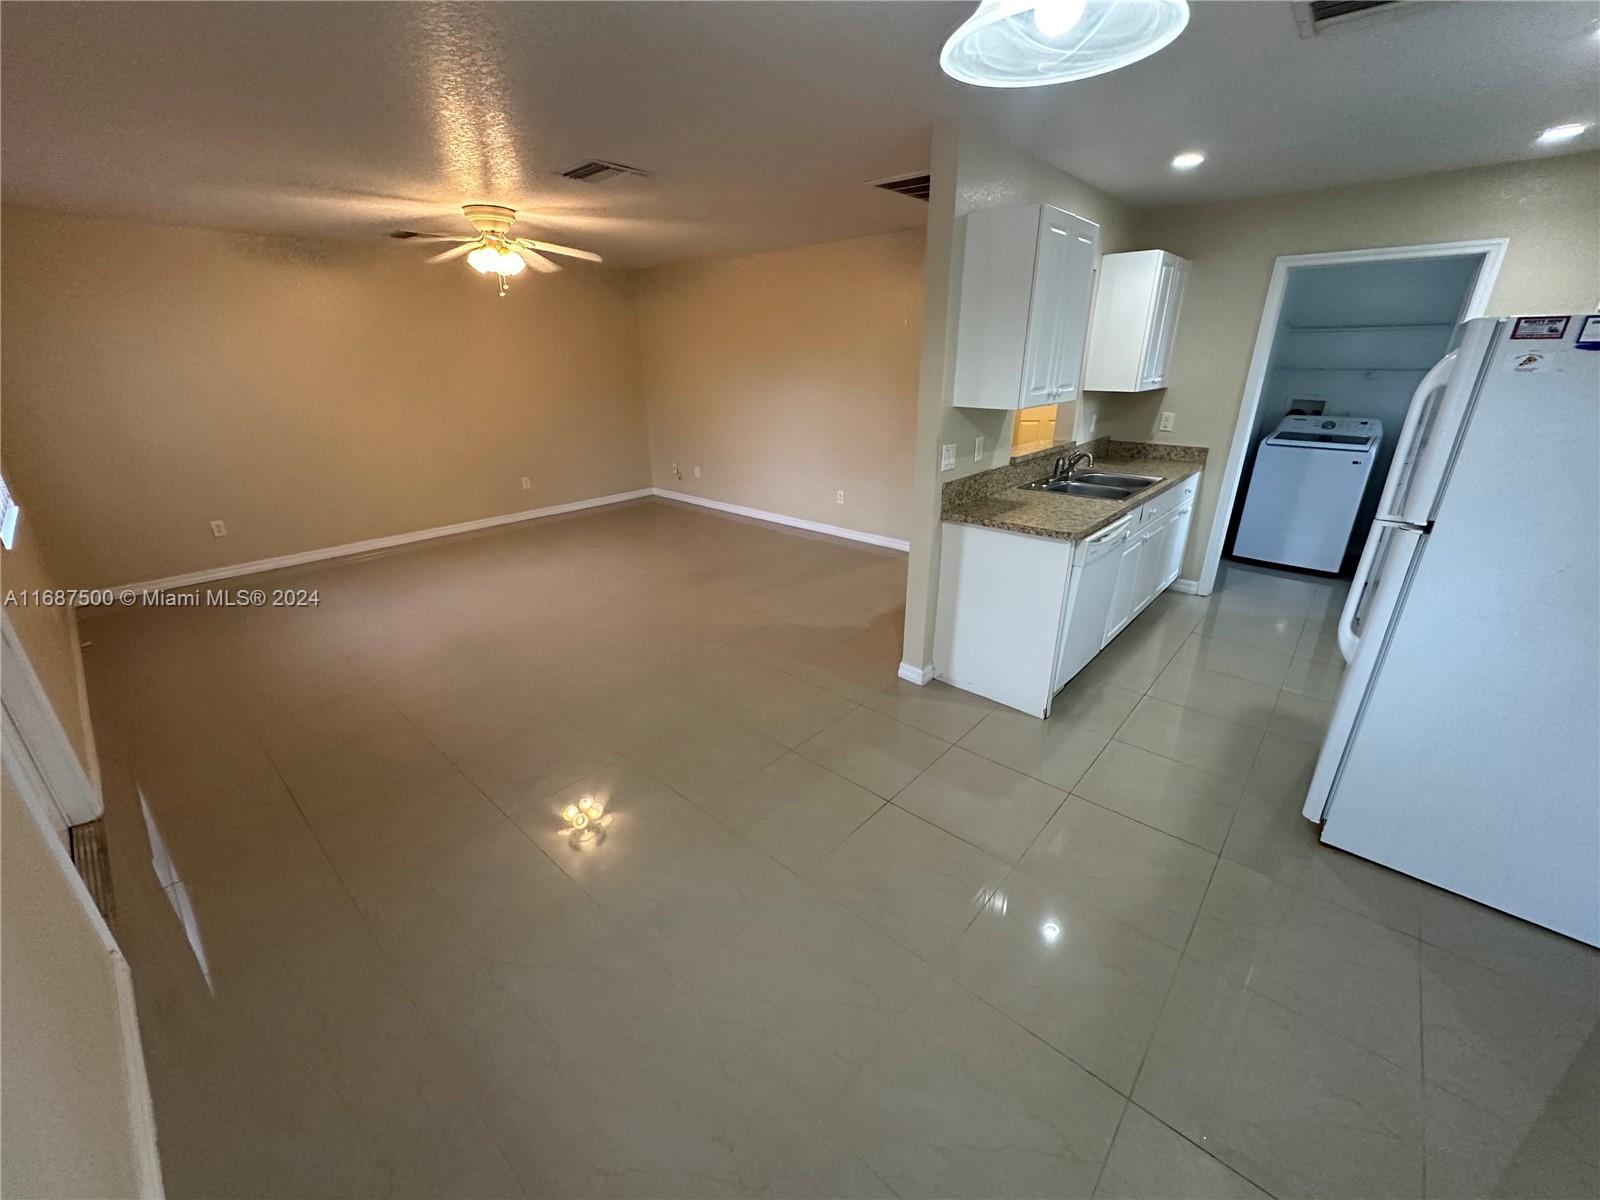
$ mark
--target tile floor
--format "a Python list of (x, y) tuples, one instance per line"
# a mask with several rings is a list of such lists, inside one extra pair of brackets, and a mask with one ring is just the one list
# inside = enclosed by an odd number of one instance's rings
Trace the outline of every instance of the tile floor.
[[(1319, 845), (1298, 804), (1340, 674), (1331, 636), (1341, 588), (1318, 580), (1234, 567), (1211, 599), (1164, 595), (1036, 722), (948, 688), (897, 681), (904, 559), (654, 501), (328, 567), (286, 581), (321, 591), (316, 609), (179, 609), (98, 614), (84, 623), (125, 947), (133, 966), (171, 1196), (1592, 1196), (1597, 1189), (1597, 957), (1592, 951)], [(586, 795), (608, 805), (599, 836), (571, 839), (560, 811)]]

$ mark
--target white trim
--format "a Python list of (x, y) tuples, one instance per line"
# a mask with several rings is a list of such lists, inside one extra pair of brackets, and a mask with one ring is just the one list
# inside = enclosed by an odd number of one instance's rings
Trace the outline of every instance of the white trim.
[[(121, 1053), (122, 1079), (129, 1105), (128, 1118), (134, 1146), (137, 1196), (159, 1200), (164, 1194), (156, 1135), (156, 1126), (138, 1023), (130, 968), (68, 853), (65, 839), (54, 828), (56, 799), (38, 767), (39, 760), (32, 746), (24, 742), (8, 708), (5, 714), (3, 768), (43, 837), (56, 868), (67, 878), (69, 891), (83, 913), (102, 951), (110, 957)], [(9, 644), (10, 628), (8, 620), (5, 627)]]
[(8, 616), (0, 615), (0, 630), (3, 634), (3, 650), (0, 654), (0, 675), (5, 680), (0, 705), (4, 713), (4, 752), (26, 762), (37, 774), (37, 786), (48, 804), (47, 816), (62, 839), (68, 826), (97, 820), (103, 813), (103, 799), (79, 759)]
[(1182, 594), (1197, 595), (1201, 594), (1198, 581), (1179, 577), (1169, 585), (1169, 590)]
[(805, 530), (829, 536), (856, 541), (904, 552), (909, 551), (909, 541), (813, 521), (655, 487), (654, 494), (659, 497), (708, 508), (757, 520)]
[(477, 519), (449, 525), (247, 562), (123, 585), (110, 590), (161, 591), (365, 553), (436, 538), (449, 536), (649, 497), (656, 492), (651, 487), (551, 506)]
[(121, 585), (107, 591), (163, 591), (377, 551), (413, 543), (656, 496), (759, 520), (905, 552), (910, 548), (907, 541), (658, 488), (643, 488), (594, 498), (383, 537)]
[(1198, 594), (1209, 595), (1214, 588), (1229, 520), (1235, 503), (1242, 469), (1256, 420), (1290, 270), (1296, 268), (1481, 254), (1484, 260), (1458, 322), (1484, 315), (1509, 243), (1508, 237), (1477, 240), (1296, 255), (1281, 255), (1276, 258), (1247, 376), (1231, 445), (1213, 513), (1213, 521), (1197, 586)]
[(934, 668), (932, 664), (926, 664), (920, 667), (906, 662), (900, 662), (898, 669), (898, 677), (919, 686), (926, 686), (934, 677)]

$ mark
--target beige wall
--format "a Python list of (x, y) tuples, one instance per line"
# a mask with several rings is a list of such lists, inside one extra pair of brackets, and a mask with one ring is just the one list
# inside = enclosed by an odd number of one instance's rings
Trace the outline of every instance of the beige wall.
[[(917, 668), (930, 663), (939, 561), (939, 491), (944, 482), (1008, 461), (1015, 413), (952, 408), (949, 402), (957, 295), (961, 275), (960, 218), (971, 211), (1028, 204), (1051, 203), (1101, 225), (1101, 253), (1136, 249), (1134, 210), (1123, 202), (976, 128), (941, 125), (935, 129), (931, 159), (933, 185), (926, 234), (924, 290), (924, 321), (913, 490), (914, 500), (903, 659)], [(942, 474), (938, 470), (939, 446), (954, 442), (958, 468)], [(1071, 406), (1063, 406), (1057, 437), (1070, 437), (1074, 422)], [(989, 448), (982, 461), (974, 461), (975, 440), (981, 435)], [(1101, 398), (1089, 394), (1084, 401), (1085, 416), (1098, 410)]]
[(641, 272), (636, 279), (641, 374), (654, 486), (893, 538), (908, 537), (922, 293), (922, 232), (915, 230), (734, 258), (699, 262)]
[[(1253, 346), (1276, 256), (1499, 237), (1511, 239), (1489, 306), (1491, 315), (1536, 311), (1562, 312), (1589, 309), (1600, 299), (1600, 155), (1584, 154), (1222, 204), (1149, 211), (1139, 217), (1137, 236), (1142, 246), (1167, 249), (1193, 261), (1167, 390), (1145, 396), (1104, 398), (1099, 433), (1126, 439), (1209, 446), (1211, 452), (1183, 574), (1197, 579), (1213, 522), (1224, 463), (1231, 444)], [(1156, 431), (1160, 411), (1175, 412), (1175, 427), (1169, 434)]]
[[(649, 486), (632, 309), (625, 275), (579, 265), (555, 276), (518, 279), (505, 299), (462, 265), (423, 266), (424, 249), (378, 239), (375, 245), (289, 243), (220, 233), (72, 218), (7, 207), (3, 227), (5, 445), (7, 478), (49, 549), (61, 583), (82, 586), (144, 580)], [(213, 540), (206, 523), (225, 519), (229, 536)]]
[(13, 1197), (134, 1197), (160, 1194), (149, 1105), (126, 967), (57, 845), (34, 818), (7, 771), (0, 786), (0, 1003), (5, 1019), (0, 1024), (0, 1193)]

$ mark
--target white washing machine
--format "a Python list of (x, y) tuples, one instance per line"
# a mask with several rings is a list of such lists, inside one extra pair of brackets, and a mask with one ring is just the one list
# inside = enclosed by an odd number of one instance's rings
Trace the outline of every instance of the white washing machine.
[(1344, 559), (1353, 525), (1381, 443), (1382, 425), (1376, 418), (1288, 415), (1260, 445), (1233, 547), (1234, 556), (1323, 572), (1338, 572)]

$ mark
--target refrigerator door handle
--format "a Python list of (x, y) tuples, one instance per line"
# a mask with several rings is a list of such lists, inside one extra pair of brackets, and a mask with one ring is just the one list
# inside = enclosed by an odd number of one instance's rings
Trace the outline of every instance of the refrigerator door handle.
[(1340, 651), (1347, 664), (1353, 661), (1360, 642), (1360, 636), (1356, 627), (1361, 617), (1365, 599), (1377, 577), (1375, 569), (1382, 557), (1391, 529), (1388, 525), (1374, 523), (1350, 586), (1337, 630), (1337, 637)]
[(1460, 353), (1453, 349), (1429, 370), (1416, 389), (1393, 454), (1391, 467), (1380, 501), (1375, 519), (1379, 521), (1403, 521), (1404, 504), (1427, 427), (1432, 415), (1436, 397), (1447, 387)]

